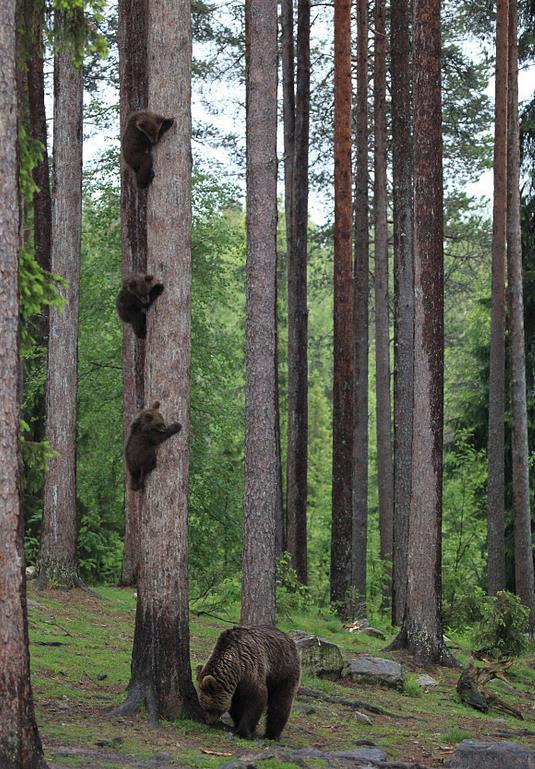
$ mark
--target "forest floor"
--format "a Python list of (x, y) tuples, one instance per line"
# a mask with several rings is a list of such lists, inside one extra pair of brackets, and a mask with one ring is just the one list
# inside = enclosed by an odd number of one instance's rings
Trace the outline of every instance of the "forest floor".
[[(273, 743), (260, 739), (250, 742), (237, 738), (223, 725), (216, 728), (189, 721), (162, 724), (158, 729), (151, 726), (144, 712), (131, 717), (109, 718), (108, 711), (122, 701), (129, 677), (135, 606), (134, 590), (100, 587), (101, 600), (78, 590), (37, 593), (31, 582), (28, 589), (30, 644), (33, 688), (37, 718), (46, 757), (51, 769), (140, 769), (176, 767), (211, 769), (238, 758), (266, 752), (261, 769), (296, 769), (296, 763), (284, 758), (284, 751), (273, 751)], [(441, 766), (462, 739), (513, 740), (535, 748), (535, 655), (520, 658), (507, 673), (509, 686), (497, 681), (494, 685), (500, 697), (523, 711), (524, 722), (491, 710), (486, 716), (468, 708), (457, 700), (455, 687), (459, 671), (440, 667), (429, 671), (439, 685), (423, 691), (416, 684), (417, 667), (400, 653), (384, 653), (385, 641), (344, 631), (335, 619), (296, 613), (279, 623), (283, 630), (299, 629), (325, 638), (339, 645), (345, 659), (367, 654), (399, 660), (408, 674), (404, 692), (368, 685), (345, 684), (305, 676), (302, 685), (345, 699), (355, 699), (383, 708), (395, 715), (371, 715), (372, 724), (359, 723), (351, 709), (343, 705), (298, 696), (288, 725), (282, 736), (281, 745), (293, 750), (316, 747), (322, 751), (353, 749), (359, 744), (373, 744), (387, 752), (389, 761), (413, 761), (434, 769)], [(191, 615), (192, 668), (207, 658), (218, 634), (238, 616), (214, 610), (221, 618)], [(452, 637), (453, 650), (460, 662), (466, 662), (469, 652)], [(307, 766), (326, 766), (320, 760), (307, 761)]]

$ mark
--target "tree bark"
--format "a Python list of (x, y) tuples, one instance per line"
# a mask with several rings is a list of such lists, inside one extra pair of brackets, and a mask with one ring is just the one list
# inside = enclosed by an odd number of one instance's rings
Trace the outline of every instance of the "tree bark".
[(352, 262), (352, 179), (351, 156), (352, 143), (351, 128), (351, 0), (340, 0), (335, 4), (334, 19), (334, 67), (335, 89), (334, 116), (335, 196), (334, 247), (334, 314), (333, 419), (332, 535), (331, 540), (331, 576), (330, 593), (331, 599), (340, 616), (347, 617), (352, 571), (352, 487), (353, 365), (352, 335), (353, 327)]
[(355, 192), (355, 237), (353, 333), (354, 337), (354, 414), (353, 457), (353, 567), (353, 582), (358, 598), (358, 615), (366, 616), (366, 591), (368, 495), (368, 354), (369, 322), (368, 318), (369, 288), (368, 171), (368, 59), (368, 15), (367, 0), (357, 0), (357, 89), (356, 122), (357, 146)]
[(529, 607), (531, 624), (535, 626), (535, 593), (530, 505), (528, 428), (525, 350), (522, 257), (519, 180), (520, 159), (518, 107), (518, 57), (517, 0), (509, 0), (508, 104), (507, 173), (507, 252), (510, 353), (512, 428), (512, 466), (515, 578), (516, 592), (524, 604)]
[(415, 0), (413, 10), (414, 181), (414, 270), (415, 312), (414, 371), (415, 393), (413, 420), (413, 465), (409, 539), (407, 597), (402, 629), (395, 643), (403, 647), (425, 664), (451, 664), (453, 660), (443, 642), (441, 618), (441, 541), (443, 418), (443, 242), (442, 131), (440, 63), (440, 0)]
[[(42, 269), (50, 271), (51, 263), (51, 250), (52, 206), (50, 188), (47, 143), (47, 128), (44, 92), (43, 49), (43, 21), (44, 7), (41, 0), (31, 0), (29, 10), (31, 15), (28, 20), (30, 31), (30, 39), (32, 46), (27, 63), (28, 96), (31, 136), (43, 145), (43, 156), (32, 172), (34, 182), (40, 188), (33, 195), (34, 221), (34, 239), (36, 260)], [(45, 335), (48, 329), (44, 329)]]
[(0, 145), (0, 159), (2, 170), (0, 181), (0, 300), (2, 308), (0, 319), (0, 398), (2, 405), (0, 412), (0, 568), (0, 765), (4, 769), (44, 769), (45, 765), (34, 713), (29, 662), (23, 538), (24, 524), (21, 506), (20, 409), (18, 337), (19, 308), (18, 303), (19, 199), (17, 157), (17, 108), (15, 52), (15, 5), (4, 0), (0, 5), (0, 63), (4, 74), (0, 88), (0, 113), (2, 117), (2, 141)]
[(138, 596), (129, 693), (126, 701), (116, 712), (133, 712), (144, 700), (152, 719), (200, 718), (200, 709), (191, 676), (190, 661), (187, 562), (187, 510), (191, 335), (191, 12), (188, 0), (155, 0), (149, 5), (147, 30), (148, 70), (148, 102), (152, 110), (175, 118), (175, 123), (153, 151), (155, 178), (148, 190), (147, 211), (147, 269), (165, 284), (165, 291), (148, 315), (147, 343), (145, 354), (145, 391), (148, 401), (160, 400), (166, 422), (178, 419), (183, 426), (179, 436), (159, 447), (157, 467), (148, 480), (142, 504)]
[(492, 595), (505, 588), (504, 489), (504, 407), (505, 385), (505, 279), (507, 152), (507, 113), (508, 25), (508, 0), (497, 0), (496, 46), (494, 163), (493, 167), (494, 185), (493, 210), (491, 320), (489, 391), (488, 466), (487, 502), (488, 508), (487, 538), (488, 542), (488, 594)]
[(412, 188), (412, 147), (410, 91), (410, 17), (408, 0), (397, 0), (391, 6), (391, 71), (392, 93), (392, 165), (394, 232), (394, 468), (394, 502), (392, 592), (392, 623), (401, 626), (406, 598), (408, 534), (411, 492), (412, 458), (412, 422), (414, 391), (413, 367), (414, 363), (413, 335), (414, 323)]
[[(120, 72), (121, 134), (124, 130), (128, 114), (146, 108), (148, 103), (147, 56), (147, 0), (120, 0), (118, 37)], [(123, 276), (130, 272), (147, 272), (147, 190), (138, 188), (135, 177), (121, 156), (121, 241)], [(137, 338), (129, 324), (123, 324), (123, 434), (126, 442), (130, 425), (138, 411), (144, 408), (144, 374), (145, 340)], [(136, 584), (139, 565), (141, 501), (143, 497), (130, 489), (126, 465), (124, 469), (125, 487), (125, 522), (124, 549), (121, 584), (125, 586)]]
[[(284, 158), (285, 214), (287, 263), (294, 248), (293, 223), (293, 203), (292, 198), (294, 157), (295, 113), (294, 37), (293, 28), (293, 0), (281, 0), (281, 49), (283, 106)], [(282, 467), (280, 423), (278, 356), (277, 301), (276, 295), (275, 304), (275, 397), (277, 489), (275, 532), (275, 559), (279, 559), (287, 547), (288, 523), (285, 519), (282, 486)], [(278, 273), (278, 259), (277, 257), (276, 276), (276, 287), (278, 295), (277, 279)]]
[(393, 471), (391, 425), (390, 380), (390, 336), (388, 306), (388, 235), (387, 212), (387, 135), (386, 112), (386, 48), (385, 5), (384, 0), (375, 0), (374, 61), (374, 181), (375, 269), (375, 337), (376, 359), (376, 416), (378, 505), (380, 536), (380, 554), (386, 569), (386, 580), (383, 587), (384, 606), (390, 605), (391, 595), (391, 572), (393, 529)]
[(295, 110), (295, 129), (293, 182), (292, 195), (293, 225), (292, 230), (294, 245), (288, 256), (288, 393), (287, 518), (288, 522), (287, 537), (288, 549), (300, 583), (307, 584), (307, 470), (308, 463), (307, 448), (308, 426), (308, 357), (307, 353), (308, 335), (307, 285), (308, 185), (309, 121), (310, 97), (310, 0), (298, 0), (297, 65), (297, 90)]
[[(279, 520), (276, 521), (276, 557), (280, 557), (284, 548), (290, 553), (292, 566), (297, 569), (295, 558), (295, 518), (293, 498), (290, 489), (294, 472), (295, 430), (292, 420), (292, 401), (295, 397), (295, 372), (294, 351), (291, 341), (293, 334), (291, 311), (293, 273), (295, 269), (294, 175), (295, 163), (295, 57), (293, 0), (281, 0), (281, 48), (283, 107), (284, 151), (285, 217), (288, 291), (287, 295), (288, 307), (288, 413), (287, 436), (287, 506), (286, 524), (283, 538), (285, 547), (279, 549), (280, 529)], [(280, 456), (280, 430), (278, 436), (278, 460)], [(277, 373), (276, 389), (278, 397), (278, 370)]]
[(276, 239), (277, 217), (276, 177), (277, 171), (276, 146), (277, 112), (277, 0), (246, 0), (246, 46), (247, 218), (246, 313), (246, 409), (243, 568), (241, 624), (275, 624), (275, 521), (277, 501), (277, 486), (275, 390), (275, 363)]
[[(50, 315), (48, 371), (46, 387), (46, 437), (50, 446), (57, 454), (50, 460), (45, 476), (44, 501), (38, 585), (45, 588), (48, 579), (67, 589), (79, 583), (77, 568), (76, 449), (77, 342), (78, 338), (81, 231), (83, 85), (82, 70), (73, 64), (73, 52), (67, 46), (56, 52), (54, 67), (54, 172), (52, 238), (52, 270), (67, 282), (62, 292), (66, 304), (60, 309), (52, 308)], [(58, 10), (55, 21), (57, 40), (66, 40), (66, 15)], [(74, 23), (82, 23), (79, 17)]]

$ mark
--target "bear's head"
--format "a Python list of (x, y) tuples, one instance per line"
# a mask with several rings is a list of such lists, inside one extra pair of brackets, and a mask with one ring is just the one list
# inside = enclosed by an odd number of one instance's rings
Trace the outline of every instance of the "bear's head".
[(223, 684), (212, 675), (202, 675), (203, 665), (197, 666), (197, 677), (199, 701), (204, 712), (206, 723), (211, 724), (215, 723), (223, 714), (230, 709), (232, 698), (232, 694), (227, 691)]
[(141, 412), (138, 417), (137, 420), (140, 427), (143, 432), (163, 432), (166, 428), (164, 418), (159, 410), (160, 402), (155, 401), (150, 409), (146, 409)]
[(139, 273), (131, 273), (125, 281), (125, 288), (132, 294), (136, 296), (143, 305), (148, 305), (150, 300), (150, 293), (154, 279), (153, 275), (147, 275)]

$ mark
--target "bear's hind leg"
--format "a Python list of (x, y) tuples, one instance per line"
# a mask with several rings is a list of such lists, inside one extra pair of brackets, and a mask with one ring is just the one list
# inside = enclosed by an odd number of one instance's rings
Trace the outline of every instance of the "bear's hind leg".
[(295, 682), (287, 680), (269, 689), (267, 708), (266, 728), (265, 735), (266, 739), (278, 739), (280, 736), (288, 720), (290, 713), (295, 691), (297, 687)]
[(154, 178), (152, 154), (150, 152), (143, 156), (136, 172), (136, 175), (138, 186), (143, 189), (148, 187)]
[(131, 490), (135, 491), (142, 490), (143, 486), (141, 475), (141, 471), (139, 469), (130, 472), (130, 486)]
[(146, 317), (144, 311), (139, 311), (132, 319), (131, 324), (135, 334), (137, 338), (141, 338), (142, 339), (146, 338)]
[(241, 737), (247, 739), (253, 739), (256, 727), (266, 707), (267, 699), (267, 689), (264, 687), (252, 688), (234, 697), (232, 705), (234, 709), (236, 699), (236, 705), (235, 712), (241, 711), (239, 723), (236, 723), (236, 734)]

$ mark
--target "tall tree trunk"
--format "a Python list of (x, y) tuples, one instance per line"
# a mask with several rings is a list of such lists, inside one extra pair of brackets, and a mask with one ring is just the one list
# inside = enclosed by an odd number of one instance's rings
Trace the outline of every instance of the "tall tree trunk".
[(394, 338), (394, 493), (392, 619), (394, 625), (401, 626), (406, 599), (408, 536), (411, 491), (412, 459), (412, 423), (414, 392), (413, 368), (414, 364), (413, 332), (414, 328), (412, 188), (412, 148), (410, 94), (410, 17), (408, 0), (397, 0), (391, 6), (391, 71), (392, 93), (392, 160), (394, 235)]
[(414, 0), (413, 24), (414, 176), (414, 271), (415, 311), (414, 372), (415, 392), (413, 424), (413, 466), (409, 540), (407, 596), (403, 626), (396, 642), (426, 664), (451, 664), (452, 659), (443, 642), (441, 618), (441, 529), (442, 507), (443, 397), (443, 198), (442, 175), (442, 126), (440, 60), (440, 0)]
[(505, 375), (505, 276), (507, 157), (507, 116), (508, 24), (508, 0), (497, 0), (496, 43), (494, 167), (493, 168), (494, 184), (492, 250), (491, 334), (490, 345), (489, 400), (487, 501), (488, 511), (487, 541), (488, 547), (488, 594), (492, 595), (505, 588), (504, 491), (504, 417)]
[[(49, 356), (46, 389), (46, 437), (51, 447), (57, 454), (50, 460), (45, 476), (44, 504), (39, 565), (39, 587), (45, 587), (48, 579), (68, 589), (78, 583), (77, 569), (76, 446), (77, 345), (78, 337), (81, 228), (83, 87), (82, 70), (73, 64), (73, 51), (66, 47), (56, 53), (54, 65), (54, 167), (52, 245), (52, 271), (66, 280), (66, 286), (61, 290), (66, 303), (60, 310), (53, 308), (50, 314)], [(62, 11), (56, 11), (55, 27), (58, 40), (66, 40), (66, 17)], [(74, 23), (82, 23), (79, 16)]]
[(277, 217), (276, 179), (277, 81), (277, 0), (246, 0), (246, 58), (247, 64), (246, 105), (247, 158), (246, 374), (246, 410), (243, 569), (241, 623), (246, 624), (275, 624), (275, 520), (277, 501), (277, 485), (275, 391), (275, 363), (276, 239)]
[(0, 145), (0, 158), (2, 173), (0, 180), (0, 301), (2, 308), (0, 319), (0, 398), (2, 405), (0, 412), (0, 578), (0, 766), (4, 769), (44, 769), (43, 753), (35, 719), (30, 678), (25, 583), (24, 579), (23, 516), (21, 507), (20, 480), (21, 469), (19, 433), (20, 413), (18, 336), (19, 309), (18, 304), (19, 199), (17, 157), (17, 108), (15, 52), (15, 8), (13, 3), (2, 0), (0, 7), (0, 63), (4, 74), (0, 88), (0, 113), (2, 117), (2, 141)]
[[(287, 295), (288, 305), (288, 404), (286, 486), (286, 506), (287, 510), (284, 541), (285, 549), (290, 553), (292, 566), (296, 569), (295, 556), (295, 516), (290, 491), (291, 478), (294, 473), (293, 468), (295, 433), (291, 420), (291, 413), (293, 394), (294, 363), (293, 356), (294, 352), (291, 348), (292, 324), (290, 311), (292, 274), (292, 267), (295, 263), (294, 181), (295, 159), (295, 57), (293, 0), (281, 0), (281, 49), (283, 105), (284, 153), (285, 217), (288, 291)], [(277, 523), (276, 530), (276, 553), (278, 557), (279, 527)]]
[(34, 219), (34, 237), (36, 258), (42, 269), (50, 271), (51, 259), (52, 205), (51, 201), (47, 144), (47, 129), (44, 90), (43, 49), (43, 21), (44, 7), (41, 0), (31, 0), (29, 10), (31, 15), (28, 20), (32, 47), (27, 64), (28, 96), (31, 136), (43, 145), (43, 156), (32, 172), (33, 179), (38, 188), (33, 197)]
[(351, 92), (351, 0), (339, 0), (334, 7), (334, 67), (335, 89), (334, 116), (335, 198), (334, 245), (334, 316), (333, 421), (332, 531), (331, 544), (331, 572), (330, 597), (340, 615), (347, 616), (349, 591), (351, 587), (352, 565), (352, 523), (353, 391), (353, 348), (352, 241)]
[(300, 583), (307, 584), (307, 468), (308, 404), (308, 357), (307, 352), (308, 334), (307, 286), (308, 182), (309, 119), (310, 101), (310, 0), (298, 0), (297, 65), (297, 90), (295, 110), (295, 158), (293, 174), (293, 228), (294, 246), (288, 257), (288, 462), (287, 477), (288, 499), (288, 548)]
[[(41, 144), (43, 153), (41, 159), (33, 169), (32, 174), (33, 180), (38, 188), (33, 195), (33, 229), (35, 258), (43, 270), (51, 271), (51, 245), (52, 211), (47, 143), (47, 128), (44, 89), (44, 51), (43, 30), (44, 8), (42, 0), (25, 0), (21, 2), (23, 18), (19, 23), (18, 31), (24, 46), (24, 62), (26, 69), (26, 80), (25, 99), (28, 110), (28, 127), (30, 136)], [(31, 416), (31, 440), (39, 442), (45, 439), (45, 395), (44, 388), (39, 388)], [(43, 348), (43, 357), (46, 361), (49, 330), (49, 307), (41, 306), (35, 334), (36, 340)], [(42, 489), (39, 494), (42, 498)]]
[[(118, 37), (120, 69), (121, 135), (125, 127), (127, 118), (130, 113), (147, 107), (148, 97), (146, 27), (147, 6), (145, 0), (120, 0)], [(134, 175), (121, 157), (121, 241), (123, 276), (130, 272), (146, 272), (147, 262), (147, 190), (138, 188)], [(126, 443), (129, 427), (137, 412), (144, 407), (144, 372), (145, 340), (137, 338), (129, 324), (123, 324), (123, 430)], [(141, 495), (130, 489), (127, 470), (125, 466), (125, 521), (124, 550), (121, 585), (135, 585), (139, 566)]]
[(368, 13), (367, 0), (357, 0), (357, 86), (356, 123), (357, 145), (355, 191), (355, 238), (353, 331), (354, 339), (354, 402), (353, 469), (353, 583), (359, 600), (358, 611), (360, 616), (366, 616), (366, 591), (368, 495), (368, 352), (369, 322), (368, 318), (369, 288), (368, 171)]
[(390, 338), (388, 304), (388, 235), (387, 212), (387, 136), (386, 113), (386, 50), (385, 5), (384, 0), (375, 0), (374, 61), (374, 191), (375, 245), (375, 337), (376, 359), (376, 410), (378, 502), (381, 558), (386, 566), (388, 578), (384, 585), (384, 604), (390, 606), (391, 586), (390, 572), (392, 557), (393, 521), (393, 471), (391, 427), (390, 378)]
[(153, 720), (199, 717), (199, 705), (191, 677), (189, 634), (187, 560), (187, 510), (191, 335), (191, 12), (188, 0), (153, 0), (148, 9), (147, 48), (151, 53), (148, 62), (148, 101), (152, 110), (175, 118), (175, 123), (155, 149), (155, 177), (148, 191), (147, 212), (147, 269), (165, 285), (165, 291), (148, 316), (147, 344), (145, 354), (145, 391), (149, 402), (160, 400), (166, 421), (179, 420), (183, 426), (179, 437), (159, 447), (157, 468), (148, 481), (142, 505), (138, 594), (129, 696), (118, 712), (133, 712), (144, 701)]
[[(294, 45), (293, 20), (293, 0), (281, 0), (281, 48), (283, 108), (285, 209), (286, 249), (288, 263), (294, 248), (293, 223), (293, 204), (292, 197), (294, 160), (295, 104)], [(278, 352), (277, 316), (277, 297), (276, 300), (275, 330), (276, 334), (275, 353), (275, 379), (276, 439), (277, 487), (275, 553), (276, 559), (280, 558), (285, 549), (288, 549), (288, 531), (289, 521), (285, 520), (282, 487), (282, 468), (279, 397)], [(278, 277), (278, 265), (275, 273)]]
[(509, 0), (508, 110), (507, 173), (507, 246), (510, 353), (512, 423), (512, 461), (513, 507), (516, 593), (530, 610), (531, 625), (535, 625), (535, 593), (530, 505), (528, 428), (526, 383), (523, 287), (519, 181), (520, 159), (518, 109), (518, 71), (517, 0)]

